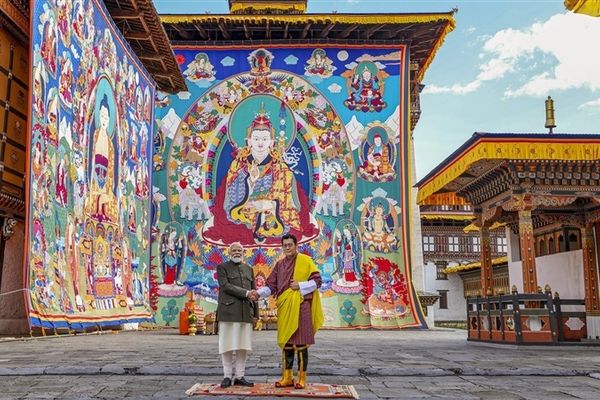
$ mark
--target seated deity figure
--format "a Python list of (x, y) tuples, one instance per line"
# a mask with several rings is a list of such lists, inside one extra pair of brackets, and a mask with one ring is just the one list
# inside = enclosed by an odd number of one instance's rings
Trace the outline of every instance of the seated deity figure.
[(373, 144), (366, 142), (363, 147), (364, 151), (364, 161), (359, 167), (359, 174), (361, 177), (370, 181), (381, 182), (390, 181), (395, 178), (395, 173), (392, 157), (392, 148), (389, 142), (384, 142), (380, 133), (376, 133), (373, 138)]
[(330, 77), (336, 68), (333, 66), (333, 62), (326, 55), (325, 51), (320, 48), (314, 50), (310, 58), (308, 59), (304, 68), (305, 70), (305, 75), (309, 76), (313, 76)]
[(299, 236), (314, 236), (318, 231), (315, 224), (311, 222), (308, 210), (309, 202), (304, 190), (296, 180), (294, 174), (283, 159), (281, 152), (275, 146), (275, 131), (268, 116), (262, 108), (248, 128), (246, 139), (247, 145), (239, 150), (235, 158), (229, 167), (225, 180), (225, 185), (219, 185), (216, 198), (213, 223), (202, 235), (210, 241), (227, 240), (228, 244), (238, 241), (244, 245), (277, 245), (279, 237), (290, 232)]
[(364, 237), (368, 248), (375, 251), (388, 253), (395, 249), (397, 245), (397, 239), (395, 235), (395, 230), (393, 218), (386, 210), (384, 204), (380, 202), (376, 202), (375, 206), (370, 207), (366, 219), (366, 223)]
[(382, 100), (383, 92), (383, 83), (376, 74), (377, 66), (371, 62), (362, 62), (357, 67), (350, 81), (351, 93), (344, 103), (350, 110), (373, 111), (380, 111), (386, 107), (386, 103)]

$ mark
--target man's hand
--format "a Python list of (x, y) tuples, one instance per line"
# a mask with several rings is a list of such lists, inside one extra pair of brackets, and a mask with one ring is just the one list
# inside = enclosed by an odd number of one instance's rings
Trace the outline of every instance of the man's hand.
[(255, 301), (259, 299), (259, 295), (257, 291), (255, 290), (250, 290), (247, 296), (250, 300)]
[(299, 283), (294, 280), (293, 279), (290, 283), (290, 288), (293, 290), (298, 290), (300, 289), (299, 284)]

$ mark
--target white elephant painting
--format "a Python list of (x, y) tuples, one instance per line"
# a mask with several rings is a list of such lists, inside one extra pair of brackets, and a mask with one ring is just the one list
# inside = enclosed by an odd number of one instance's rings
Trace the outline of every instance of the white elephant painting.
[(207, 202), (193, 189), (189, 186), (182, 189), (179, 185), (178, 187), (179, 195), (180, 217), (189, 220), (203, 220), (207, 219), (211, 216)]
[(346, 189), (348, 185), (348, 182), (343, 173), (343, 169), (339, 161), (335, 160), (324, 164), (323, 173), (323, 190), (321, 195), (317, 202), (316, 211), (319, 214), (327, 216), (331, 212), (331, 216), (339, 216), (344, 215), (344, 206), (346, 199)]

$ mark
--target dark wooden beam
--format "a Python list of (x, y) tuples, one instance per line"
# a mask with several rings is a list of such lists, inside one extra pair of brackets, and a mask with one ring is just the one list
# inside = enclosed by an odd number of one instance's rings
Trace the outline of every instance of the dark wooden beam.
[(172, 24), (173, 29), (183, 38), (189, 40), (193, 38), (193, 36), (192, 35), (177, 24)]
[(353, 25), (351, 25), (342, 31), (338, 36), (338, 38), (344, 39), (348, 37), (351, 33), (359, 27), (358, 23)]
[(370, 39), (370, 38), (373, 34), (374, 33), (381, 29), (386, 25), (384, 24), (380, 24), (382, 25), (375, 25), (371, 27), (364, 32), (364, 38), (366, 39)]
[(288, 37), (289, 23), (286, 23), (284, 27), (283, 38), (283, 39), (287, 39)]
[(151, 52), (140, 50), (142, 51), (136, 52), (138, 58), (145, 60), (156, 61), (160, 61), (164, 58), (164, 54), (162, 54), (155, 52)]
[(271, 34), (270, 23), (268, 19), (266, 22), (265, 30), (266, 38), (270, 40), (271, 38)]
[(332, 23), (327, 26), (323, 30), (321, 33), (321, 38), (326, 38), (331, 30), (336, 26), (334, 25), (336, 24)]
[(152, 36), (149, 32), (134, 31), (124, 35), (127, 40), (151, 40)]
[(131, 10), (114, 10), (114, 9), (109, 12), (112, 18), (115, 19), (139, 19), (143, 18), (143, 15), (139, 12), (141, 11)]
[(309, 31), (312, 24), (311, 23), (307, 23), (305, 27), (302, 32), (301, 37), (303, 39), (305, 39)]
[(224, 38), (228, 40), (231, 39), (231, 36), (225, 25), (225, 24), (222, 20), (218, 22), (218, 24), (219, 28)]
[(209, 38), (208, 32), (201, 26), (198, 24), (194, 24), (193, 26), (195, 27), (201, 37), (206, 40), (207, 39)]
[(252, 35), (248, 28), (246, 23), (244, 21), (243, 26), (245, 37), (247, 39), (251, 39), (252, 37)]

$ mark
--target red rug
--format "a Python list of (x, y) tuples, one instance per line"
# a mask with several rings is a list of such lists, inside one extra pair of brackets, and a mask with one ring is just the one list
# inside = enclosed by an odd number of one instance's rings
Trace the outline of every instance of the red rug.
[(225, 395), (230, 396), (234, 395), (245, 396), (267, 396), (311, 398), (340, 398), (359, 399), (358, 394), (352, 385), (308, 384), (305, 389), (283, 388), (276, 388), (273, 383), (255, 383), (254, 387), (233, 386), (223, 389), (219, 384), (201, 383), (197, 383), (185, 392), (190, 396), (214, 395), (212, 396)]

